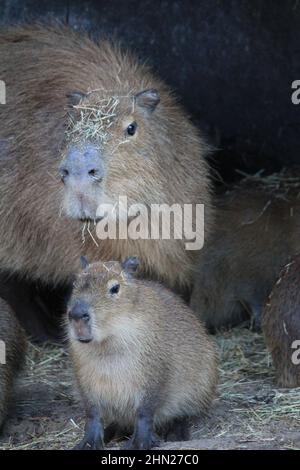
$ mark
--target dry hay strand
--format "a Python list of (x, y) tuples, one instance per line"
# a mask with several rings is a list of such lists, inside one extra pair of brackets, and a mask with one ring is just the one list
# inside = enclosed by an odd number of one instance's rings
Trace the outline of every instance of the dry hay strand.
[(219, 403), (227, 410), (226, 414), (215, 420), (215, 426), (212, 431), (215, 436), (232, 437), (257, 441), (262, 439), (273, 440), (274, 427), (279, 426), (298, 429), (300, 418), (300, 389), (276, 389), (274, 370), (271, 361), (271, 357), (266, 348), (262, 334), (251, 331), (242, 326), (229, 331), (219, 333), (216, 338), (220, 351), (221, 360), (220, 365)]
[(112, 96), (100, 99), (92, 106), (82, 104), (74, 105), (72, 108), (79, 112), (74, 117), (71, 113), (69, 117), (70, 119), (66, 131), (66, 136), (67, 140), (72, 140), (73, 142), (92, 141), (97, 139), (101, 144), (105, 144), (109, 138), (109, 129), (113, 123), (117, 113), (117, 109), (120, 102), (119, 98), (116, 96)]
[(293, 167), (283, 167), (281, 171), (269, 175), (265, 175), (265, 170), (261, 169), (256, 173), (251, 175), (239, 170), (235, 171), (244, 178), (235, 186), (238, 188), (250, 189), (254, 188), (258, 190), (262, 190), (267, 191), (277, 197), (283, 197), (292, 193), (298, 197), (300, 196), (300, 166), (295, 166)]
[[(26, 359), (26, 365), (17, 383), (15, 397), (15, 405), (12, 409), (3, 436), (0, 440), (0, 450), (45, 449), (72, 449), (82, 434), (84, 425), (82, 410), (77, 401), (76, 392), (74, 394), (74, 380), (67, 351), (64, 347), (46, 343), (42, 346), (30, 343)], [(78, 410), (79, 418), (71, 418), (77, 413), (73, 410)]]

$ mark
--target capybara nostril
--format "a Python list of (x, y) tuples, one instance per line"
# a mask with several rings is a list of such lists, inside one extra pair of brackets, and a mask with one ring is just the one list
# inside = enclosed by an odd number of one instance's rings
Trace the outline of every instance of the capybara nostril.
[(67, 168), (63, 167), (60, 167), (59, 170), (59, 172), (61, 179), (62, 182), (65, 182), (65, 179), (69, 176), (69, 172)]
[(88, 310), (88, 303), (83, 300), (78, 300), (69, 311), (68, 315), (70, 321), (74, 320), (76, 321), (83, 320), (87, 323), (89, 321), (90, 317)]
[(73, 309), (69, 311), (69, 319), (72, 320), (78, 321), (79, 320), (89, 321), (90, 317), (90, 315), (86, 312), (79, 310)]
[(94, 181), (101, 182), (102, 182), (103, 178), (103, 172), (98, 168), (93, 168), (88, 171), (88, 175), (92, 177)]

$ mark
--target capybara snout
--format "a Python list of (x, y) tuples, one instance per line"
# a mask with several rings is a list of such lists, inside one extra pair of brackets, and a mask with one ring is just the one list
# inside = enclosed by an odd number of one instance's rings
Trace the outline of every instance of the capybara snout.
[(89, 306), (88, 303), (81, 299), (78, 299), (69, 311), (69, 320), (72, 321), (76, 321), (83, 320), (88, 321), (90, 318), (89, 310)]
[(91, 307), (89, 302), (85, 299), (80, 296), (74, 299), (71, 303), (68, 309), (68, 319), (69, 323), (70, 333), (73, 339), (82, 342), (89, 342), (93, 340), (92, 326)]
[(60, 177), (65, 187), (65, 212), (71, 217), (81, 219), (96, 219), (97, 205), (101, 200), (103, 189), (101, 184), (105, 175), (102, 152), (96, 145), (90, 144), (83, 144), (85, 145), (71, 146), (68, 150), (59, 168)]
[(68, 152), (64, 161), (60, 167), (60, 174), (64, 184), (69, 183), (72, 177), (79, 184), (83, 179), (83, 182), (101, 182), (104, 175), (104, 170), (101, 158), (101, 151), (96, 146), (90, 145), (86, 145), (82, 147), (71, 147)]

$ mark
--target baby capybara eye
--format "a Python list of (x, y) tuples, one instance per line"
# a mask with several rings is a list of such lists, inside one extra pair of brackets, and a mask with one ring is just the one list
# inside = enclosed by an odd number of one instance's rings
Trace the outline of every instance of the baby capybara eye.
[(110, 293), (113, 294), (113, 295), (118, 293), (120, 289), (120, 284), (114, 284), (109, 290)]
[(133, 136), (136, 132), (137, 128), (137, 124), (138, 123), (134, 122), (132, 123), (127, 127), (126, 132), (129, 136)]

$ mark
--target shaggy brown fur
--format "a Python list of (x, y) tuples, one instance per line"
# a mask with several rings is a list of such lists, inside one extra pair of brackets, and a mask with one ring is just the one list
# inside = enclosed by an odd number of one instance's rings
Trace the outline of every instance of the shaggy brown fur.
[[(207, 408), (214, 396), (217, 379), (217, 360), (215, 348), (200, 322), (182, 300), (161, 285), (150, 281), (142, 281), (131, 276), (124, 266), (117, 262), (104, 263), (96, 263), (89, 266), (78, 276), (70, 305), (70, 312), (77, 301), (85, 301), (89, 306), (91, 331), (90, 342), (86, 344), (78, 341), (78, 331), (82, 336), (83, 330), (73, 321), (69, 327), (70, 346), (76, 374), (85, 404), (88, 408), (96, 407), (107, 424), (114, 422), (127, 429), (133, 427), (138, 411), (151, 408), (155, 429), (163, 428), (171, 422), (201, 415)], [(110, 289), (118, 283), (119, 292), (112, 295)], [(90, 444), (84, 439), (83, 446)], [(132, 446), (138, 446), (136, 441)]]
[[(300, 260), (300, 256), (296, 256), (292, 262), (285, 266), (281, 273), (279, 278), (274, 287), (267, 303), (263, 311), (263, 321), (262, 325), (267, 345), (271, 353), (279, 386), (286, 387), (300, 387), (300, 364), (294, 364), (292, 361), (292, 356), (295, 352), (296, 360), (300, 361)], [(298, 341), (298, 344), (293, 345), (294, 341)]]
[(261, 312), (281, 269), (300, 248), (300, 201), (297, 195), (290, 194), (284, 195), (269, 192), (263, 185), (247, 189), (245, 184), (219, 198), (216, 225), (216, 231), (199, 255), (198, 270), (195, 276), (195, 283), (191, 301), (191, 306), (210, 329), (215, 329), (224, 326), (233, 325), (253, 315), (252, 320), (256, 327), (260, 328)]
[(2, 354), (5, 350), (5, 363), (0, 363), (0, 428), (2, 427), (10, 401), (11, 395), (15, 374), (19, 370), (25, 359), (26, 345), (26, 340), (25, 335), (11, 309), (5, 301), (0, 298), (0, 339), (1, 343), (0, 347), (2, 360)]
[[(58, 176), (58, 167), (70, 143), (64, 134), (70, 123), (68, 95), (75, 91), (88, 93), (83, 105), (92, 105), (104, 90), (122, 98), (116, 121), (110, 131), (110, 144), (119, 143), (123, 136), (123, 126), (133, 119), (139, 123), (139, 131), (130, 144), (120, 146), (112, 153), (112, 147), (107, 146), (107, 176), (105, 185), (108, 196), (113, 200), (120, 194), (127, 195), (130, 202), (187, 203), (205, 203), (205, 225), (208, 232), (212, 218), (211, 202), (205, 157), (207, 146), (165, 85), (151, 74), (148, 68), (109, 42), (94, 43), (86, 36), (65, 28), (49, 28), (34, 26), (13, 29), (0, 33), (0, 78), (6, 82), (7, 104), (0, 107), (1, 175), (0, 213), (1, 217), (0, 236), (0, 268), (51, 284), (67, 282), (78, 269), (79, 254), (85, 254), (93, 260), (123, 259), (133, 253), (140, 257), (144, 272), (161, 279), (171, 285), (190, 285), (193, 253), (185, 250), (183, 241), (136, 240), (100, 241), (98, 249), (86, 232), (86, 244), (82, 244), (82, 225), (79, 221), (68, 219), (61, 212), (64, 190)], [(133, 95), (148, 88), (156, 88), (160, 95), (160, 102), (150, 119), (132, 108)]]

